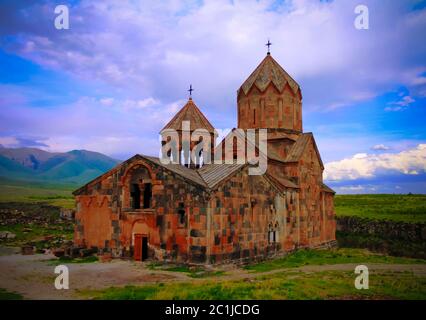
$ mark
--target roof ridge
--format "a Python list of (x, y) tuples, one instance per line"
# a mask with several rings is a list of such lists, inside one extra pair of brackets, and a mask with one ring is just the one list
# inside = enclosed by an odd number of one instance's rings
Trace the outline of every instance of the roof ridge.
[[(161, 130), (160, 133), (165, 130), (170, 129), (174, 126), (177, 121), (179, 121), (179, 118), (185, 117), (187, 114), (191, 117), (190, 110), (193, 110), (193, 114), (192, 116), (197, 118), (200, 122), (202, 126), (203, 126), (210, 132), (214, 132), (215, 128), (214, 127), (203, 113), (199, 108), (193, 101), (190, 97), (184, 106), (183, 106)], [(181, 130), (179, 129), (181, 128), (177, 129), (175, 130)]]
[[(261, 91), (266, 90), (271, 83), (276, 87), (278, 91), (282, 92), (285, 88), (287, 84), (292, 91), (295, 95), (299, 91), (300, 93), (300, 86), (288, 73), (271, 55), (267, 55), (243, 83), (239, 89), (238, 92), (242, 89), (245, 95), (247, 95), (252, 87), (255, 86)], [(262, 72), (263, 68), (269, 68), (264, 72)], [(257, 84), (260, 80), (261, 85)]]
[(272, 61), (289, 77), (299, 88), (300, 90), (300, 87), (296, 80), (278, 63), (275, 59), (271, 56)]
[[(201, 117), (206, 123), (206, 126), (210, 126), (214, 131), (214, 127), (207, 118), (204, 114), (194, 102), (192, 102), (192, 106), (193, 105), (195, 109)], [(193, 99), (189, 100), (192, 101), (192, 100)]]

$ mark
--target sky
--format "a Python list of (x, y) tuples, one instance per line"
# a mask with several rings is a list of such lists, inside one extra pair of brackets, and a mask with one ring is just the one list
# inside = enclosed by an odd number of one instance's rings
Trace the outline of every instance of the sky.
[[(120, 1), (5, 1), (0, 2), (0, 144), (5, 147), (35, 147), (50, 151), (65, 151), (83, 149), (101, 152), (115, 158), (124, 160), (137, 153), (159, 155), (158, 132), (185, 103), (188, 97), (188, 88), (192, 83), (194, 101), (216, 128), (226, 129), (236, 127), (236, 91), (265, 56), (268, 38), (272, 42), (271, 54), (301, 86), (303, 98), (303, 126), (305, 132), (313, 132), (325, 166), (324, 180), (339, 193), (426, 193), (426, 2), (413, 0), (351, 0), (329, 1), (307, 0), (181, 1), (177, 0), (149, 1), (124, 0)], [(69, 8), (69, 29), (55, 29), (55, 7), (61, 4)], [(357, 29), (354, 23), (359, 14), (354, 9), (361, 4), (368, 8), (368, 29)]]

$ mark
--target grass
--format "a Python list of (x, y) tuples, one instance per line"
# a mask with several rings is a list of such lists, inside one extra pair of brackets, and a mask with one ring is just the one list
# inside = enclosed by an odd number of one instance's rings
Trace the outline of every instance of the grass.
[(4, 226), (0, 226), (0, 231), (9, 231), (15, 234), (16, 238), (5, 241), (4, 244), (7, 244), (9, 246), (19, 246), (25, 243), (32, 242), (42, 242), (45, 236), (64, 237), (66, 241), (67, 240), (72, 240), (74, 231), (73, 227), (71, 223), (64, 222), (60, 224), (50, 224), (46, 226), (34, 224), (28, 225), (17, 224)]
[(93, 263), (98, 262), (98, 257), (94, 256), (89, 256), (81, 258), (61, 257), (57, 259), (52, 259), (48, 261), (48, 264), (54, 266), (56, 266), (62, 264), (76, 263), (80, 264)]
[(355, 273), (350, 272), (329, 271), (331, 272), (307, 273), (285, 273), (259, 277), (250, 281), (219, 281), (205, 280), (195, 283), (174, 283), (140, 286), (113, 287), (102, 290), (88, 290), (80, 291), (81, 296), (87, 298), (120, 300), (135, 299), (163, 299), (182, 300), (199, 299), (203, 300), (214, 299), (227, 300), (238, 299), (293, 299), (297, 300), (302, 299), (418, 299), (422, 300), (426, 299), (426, 278), (417, 276), (411, 273), (397, 273), (387, 272), (370, 274), (369, 282), (370, 288), (366, 290), (357, 290), (354, 286)]
[(308, 265), (317, 265), (355, 263), (386, 263), (401, 264), (426, 263), (426, 260), (420, 259), (414, 259), (399, 257), (395, 257), (371, 253), (370, 251), (364, 249), (360, 249), (338, 248), (340, 249), (320, 250), (299, 250), (285, 257), (267, 261), (251, 265), (245, 266), (245, 269), (255, 272), (263, 272), (285, 268), (293, 268)]
[(425, 241), (411, 241), (403, 239), (399, 239), (394, 237), (385, 237), (380, 234), (361, 234), (353, 232), (336, 231), (336, 238), (340, 247), (351, 248), (365, 248), (372, 251), (393, 256), (416, 258), (425, 259), (426, 245)]
[[(122, 300), (131, 299), (173, 299), (177, 300), (196, 299), (204, 300), (209, 299), (231, 300), (236, 299), (367, 299), (426, 299), (426, 277), (416, 275), (411, 272), (401, 272), (379, 271), (369, 272), (369, 290), (358, 290), (354, 288), (355, 272), (340, 271), (302, 272), (293, 268), (308, 265), (337, 264), (344, 263), (362, 263), (405, 264), (426, 263), (426, 260), (392, 257), (374, 254), (367, 250), (355, 249), (333, 249), (329, 250), (305, 250), (299, 251), (285, 258), (256, 264), (245, 268), (254, 272), (264, 272), (277, 269), (289, 269), (271, 274), (260, 274), (251, 279), (235, 280), (225, 280), (220, 278), (204, 279), (194, 282), (163, 283), (141, 286), (111, 287), (103, 290), (82, 290), (78, 293), (85, 298)], [(188, 268), (180, 266), (166, 266), (156, 263), (147, 266), (152, 270), (166, 270), (180, 272), (191, 272)]]
[(162, 270), (172, 272), (181, 272), (187, 275), (192, 278), (204, 278), (217, 276), (221, 276), (227, 274), (221, 270), (217, 270), (213, 271), (207, 270), (201, 267), (194, 267), (192, 268), (188, 266), (184, 265), (168, 265), (161, 263), (157, 262), (153, 262), (148, 265), (149, 270)]
[(406, 195), (384, 194), (372, 194), (368, 195), (335, 195), (335, 210), (337, 216), (355, 216), (373, 219), (381, 219), (408, 222), (414, 223), (421, 222), (426, 222), (426, 195)]
[(74, 198), (72, 194), (73, 190), (77, 189), (76, 185), (55, 184), (36, 182), (12, 181), (13, 180), (0, 179), (0, 202), (42, 202), (69, 209), (74, 208)]
[(14, 292), (10, 292), (2, 288), (0, 288), (0, 300), (21, 300), (23, 299), (22, 295), (19, 294)]

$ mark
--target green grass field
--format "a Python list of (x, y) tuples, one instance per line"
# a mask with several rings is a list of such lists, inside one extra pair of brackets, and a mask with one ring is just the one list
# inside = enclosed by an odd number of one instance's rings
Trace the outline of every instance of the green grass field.
[(426, 277), (419, 277), (409, 273), (395, 273), (391, 272), (375, 273), (370, 276), (370, 285), (369, 290), (357, 290), (354, 286), (354, 272), (346, 272), (328, 271), (330, 272), (306, 273), (290, 273), (261, 276), (249, 282), (241, 281), (205, 281), (197, 283), (179, 283), (139, 286), (129, 286), (117, 288), (110, 288), (98, 291), (82, 291), (81, 296), (86, 298), (118, 300), (141, 300), (150, 299), (185, 300), (198, 299), (205, 300), (216, 299), (221, 300), (258, 299), (262, 300), (271, 299), (311, 300), (322, 299), (415, 299), (422, 300), (426, 299)]
[[(356, 216), (368, 218), (412, 222), (426, 222), (426, 195), (405, 195), (383, 194), (375, 195), (336, 195), (335, 200), (335, 207), (336, 215), (341, 216)], [(76, 185), (56, 184), (47, 184), (39, 182), (29, 182), (6, 180), (0, 178), (0, 202), (45, 202), (54, 205), (66, 208), (74, 208), (74, 199), (71, 193), (80, 186)]]
[(65, 223), (59, 223), (47, 226), (42, 226), (34, 224), (32, 225), (25, 225), (19, 224), (4, 226), (0, 226), (0, 231), (8, 231), (14, 233), (16, 236), (16, 238), (2, 242), (9, 246), (20, 246), (26, 243), (31, 242), (35, 242), (42, 241), (44, 237), (49, 236), (59, 237), (60, 236), (67, 240), (72, 240), (74, 232), (73, 226), (69, 223), (63, 222)]
[(48, 184), (37, 182), (31, 182), (15, 181), (3, 179), (0, 179), (0, 202), (44, 202), (53, 205), (66, 208), (74, 208), (74, 198), (71, 192), (79, 187), (75, 185), (55, 184)]
[(263, 272), (285, 268), (293, 268), (308, 265), (326, 265), (335, 264), (358, 263), (374, 263), (397, 264), (415, 264), (419, 263), (424, 264), (426, 261), (422, 259), (415, 259), (400, 257), (394, 257), (380, 254), (376, 254), (364, 249), (342, 248), (337, 249), (323, 250), (300, 250), (282, 258), (270, 260), (252, 265), (247, 265), (245, 269), (255, 272)]
[[(209, 276), (196, 282), (167, 283), (139, 286), (113, 287), (101, 290), (84, 290), (79, 292), (82, 298), (107, 299), (203, 299), (293, 299), (298, 300), (305, 299), (426, 299), (426, 277), (407, 272), (379, 271), (370, 272), (369, 283), (369, 290), (357, 290), (354, 286), (355, 273), (346, 271), (331, 271), (301, 272), (295, 268), (307, 265), (342, 264), (352, 263), (359, 264), (365, 264), (378, 263), (386, 265), (401, 264), (426, 264), (425, 260), (419, 259), (399, 258), (376, 254), (363, 249), (331, 249), (329, 250), (302, 250), (281, 259), (268, 261), (251, 265), (244, 268), (254, 272), (266, 272), (276, 270), (271, 274), (260, 274), (251, 279), (236, 280), (222, 279), (216, 275)], [(186, 268), (167, 268), (168, 271), (183, 272), (190, 272)], [(151, 268), (158, 269), (161, 265), (155, 264)]]
[(381, 219), (408, 222), (426, 222), (426, 195), (405, 195), (383, 194), (376, 194), (374, 195), (336, 195), (335, 200), (335, 210), (337, 216), (355, 216), (373, 219)]
[(0, 300), (21, 300), (23, 299), (22, 295), (12, 292), (10, 292), (4, 289), (0, 288)]
[[(47, 184), (39, 182), (34, 182), (14, 181), (0, 178), (0, 202), (9, 209), (24, 210), (30, 210), (26, 213), (37, 211), (52, 216), (52, 212), (41, 208), (45, 204), (70, 209), (75, 207), (75, 202), (72, 193), (77, 187), (73, 185), (57, 184)], [(71, 222), (65, 221), (63, 222), (46, 225), (33, 223), (29, 224), (25, 224), (18, 223), (11, 225), (0, 225), (0, 231), (9, 231), (16, 235), (15, 239), (4, 241), (3, 244), (10, 246), (18, 246), (31, 241), (39, 241), (46, 236), (62, 236), (68, 240), (72, 239), (73, 233), (73, 227)]]

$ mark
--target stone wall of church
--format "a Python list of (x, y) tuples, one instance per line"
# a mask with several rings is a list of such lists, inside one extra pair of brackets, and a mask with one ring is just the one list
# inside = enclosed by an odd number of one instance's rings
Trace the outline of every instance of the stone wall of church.
[[(185, 180), (176, 174), (147, 161), (138, 160), (125, 163), (110, 175), (91, 184), (83, 194), (76, 196), (77, 207), (76, 218), (75, 243), (81, 245), (98, 247), (101, 251), (110, 252), (115, 256), (133, 256), (134, 234), (138, 233), (148, 237), (149, 257), (164, 260), (204, 262), (206, 241), (205, 234), (207, 220), (206, 218), (207, 196), (201, 188)], [(134, 209), (130, 207), (128, 179), (132, 174), (132, 170), (140, 168), (148, 168), (150, 175), (149, 180), (152, 184), (152, 203), (151, 208), (143, 209)], [(182, 208), (185, 213), (183, 219), (179, 212)]]
[[(149, 257), (160, 260), (196, 263), (220, 263), (232, 261), (246, 262), (282, 254), (302, 246), (315, 246), (334, 239), (335, 230), (333, 194), (322, 191), (322, 170), (318, 162), (312, 144), (306, 151), (300, 164), (293, 167), (295, 176), (299, 177), (300, 189), (277, 190), (265, 176), (249, 176), (247, 167), (220, 184), (217, 190), (211, 193), (176, 174), (158, 165), (142, 159), (128, 161), (108, 175), (101, 177), (90, 184), (76, 198), (77, 204), (75, 238), (75, 244), (90, 247), (97, 247), (103, 252), (110, 252), (114, 256), (133, 256), (134, 234), (142, 234), (148, 238)], [(131, 209), (129, 182), (136, 171), (139, 175), (142, 169), (147, 172), (137, 177), (144, 182), (149, 181), (152, 185), (152, 208), (140, 209)], [(288, 167), (275, 166), (277, 172)], [(184, 209), (184, 219), (178, 212)]]
[(251, 128), (278, 128), (291, 130), (302, 131), (302, 102), (299, 94), (294, 94), (287, 84), (282, 93), (277, 90), (275, 86), (271, 83), (263, 93), (254, 86), (246, 95), (241, 90), (238, 97), (238, 128), (246, 129)]
[(301, 236), (300, 240), (302, 246), (306, 246), (313, 247), (328, 241), (334, 240), (335, 225), (334, 218), (334, 210), (332, 206), (333, 202), (333, 193), (328, 193), (323, 191), (322, 182), (322, 174), (323, 172), (312, 141), (310, 141), (304, 152), (304, 153), (297, 166), (298, 170), (297, 176), (299, 177), (300, 195), (300, 204)]
[[(211, 198), (210, 205), (211, 220), (209, 224), (208, 237), (210, 245), (207, 249), (208, 261), (212, 263), (225, 263), (231, 261), (237, 261), (246, 262), (265, 258), (283, 253), (286, 247), (297, 238), (295, 190), (288, 190), (287, 196), (280, 193), (263, 176), (249, 176), (246, 168), (221, 185)], [(293, 194), (294, 202), (290, 199)]]

